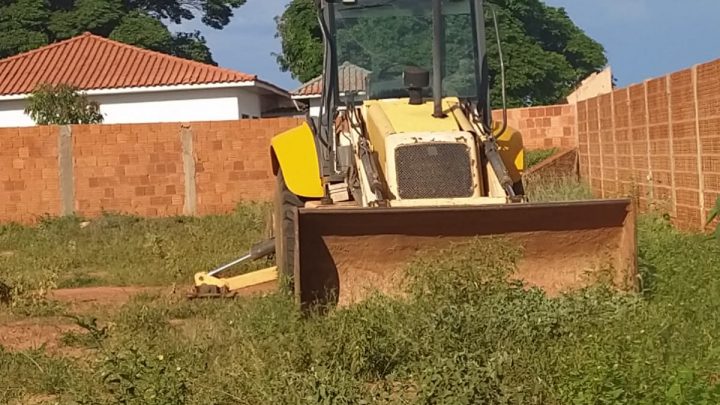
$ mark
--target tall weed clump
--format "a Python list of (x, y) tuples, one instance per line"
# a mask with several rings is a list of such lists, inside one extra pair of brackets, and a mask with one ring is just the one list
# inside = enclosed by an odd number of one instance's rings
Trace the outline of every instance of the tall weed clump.
[(536, 175), (532, 175), (524, 180), (526, 196), (530, 202), (551, 202), (574, 201), (593, 199), (594, 197), (590, 186), (585, 182), (576, 178), (575, 176), (564, 176), (545, 178)]

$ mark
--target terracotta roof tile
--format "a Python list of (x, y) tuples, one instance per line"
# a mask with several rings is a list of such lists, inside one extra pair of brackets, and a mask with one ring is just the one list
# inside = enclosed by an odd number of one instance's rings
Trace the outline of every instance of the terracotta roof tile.
[(76, 37), (4, 59), (0, 61), (0, 95), (30, 94), (39, 83), (64, 83), (73, 85), (82, 90), (127, 88), (138, 87), (246, 82), (258, 80), (256, 76), (214, 66), (132, 46), (91, 34), (87, 33)]
[[(352, 91), (364, 92), (367, 91), (367, 79), (370, 71), (364, 69), (348, 62), (346, 62), (339, 66), (339, 89), (340, 93)], [(322, 92), (323, 83), (321, 75), (304, 84), (299, 88), (291, 92), (292, 96), (305, 97), (320, 96)]]

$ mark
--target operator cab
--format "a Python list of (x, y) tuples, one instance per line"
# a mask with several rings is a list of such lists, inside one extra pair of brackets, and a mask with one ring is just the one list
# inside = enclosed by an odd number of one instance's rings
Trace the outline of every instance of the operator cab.
[[(428, 83), (423, 85), (421, 94), (424, 99), (431, 99), (437, 90), (442, 97), (457, 97), (461, 99), (487, 100), (486, 84), (482, 83), (484, 58), (484, 21), (477, 21), (477, 15), (482, 16), (482, 3), (474, 0), (441, 0), (441, 21), (438, 28), (434, 23), (433, 10), (434, 0), (355, 0), (333, 5), (331, 27), (335, 55), (339, 65), (349, 63), (368, 71), (366, 98), (374, 100), (408, 98), (407, 76), (415, 74), (412, 81), (416, 82), (423, 72), (428, 72), (428, 79), (434, 76), (434, 68), (440, 66), (441, 88), (436, 89)], [(441, 32), (437, 45), (433, 43), (435, 32)], [(338, 73), (338, 64), (327, 67)], [(433, 46), (438, 45), (440, 52), (435, 55)]]

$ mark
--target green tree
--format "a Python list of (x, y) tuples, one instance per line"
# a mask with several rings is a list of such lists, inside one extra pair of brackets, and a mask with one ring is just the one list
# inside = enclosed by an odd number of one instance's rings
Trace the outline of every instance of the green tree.
[(95, 124), (103, 122), (103, 116), (99, 110), (99, 105), (95, 102), (88, 99), (85, 95), (78, 92), (76, 88), (65, 84), (54, 85), (48, 84), (40, 84), (28, 98), (25, 113), (29, 115), (37, 125)]
[(288, 5), (283, 15), (276, 18), (277, 30), (276, 37), (280, 37), (282, 42), (282, 53), (275, 55), (282, 70), (291, 72), (293, 78), (306, 82), (319, 75), (322, 69), (323, 57), (322, 32), (317, 20), (317, 13), (315, 9), (315, 0), (293, 0)]
[[(607, 62), (603, 47), (587, 35), (573, 23), (564, 9), (545, 5), (541, 0), (487, 0), (489, 4), (497, 13), (500, 36), (506, 67), (506, 81), (509, 106), (537, 105), (556, 103), (566, 97), (577, 84), (591, 73), (601, 70)], [(317, 21), (314, 0), (293, 0), (277, 20), (278, 35), (282, 40), (282, 52), (276, 56), (281, 69), (291, 72), (293, 77), (304, 82), (320, 74), (322, 69), (322, 36)], [(409, 58), (420, 51), (429, 52), (427, 41), (414, 41), (407, 36), (407, 27), (402, 24), (392, 24), (383, 28), (375, 27), (363, 31), (365, 39), (362, 47), (370, 48), (386, 42), (379, 39), (391, 36), (406, 43), (413, 43), (419, 45), (407, 47)], [(500, 106), (500, 66), (493, 22), (489, 14), (486, 22), (493, 106)], [(467, 47), (458, 41), (448, 41), (447, 51), (451, 60), (453, 49), (460, 54), (467, 51)], [(461, 25), (448, 24), (448, 34)], [(466, 70), (469, 66), (455, 66), (456, 71)], [(455, 81), (463, 82), (461, 75)]]
[(86, 31), (133, 45), (186, 58), (214, 64), (210, 51), (203, 36), (197, 31), (173, 33), (167, 27), (166, 22), (179, 24), (199, 16), (204, 24), (216, 29), (221, 29), (227, 25), (233, 15), (233, 10), (243, 5), (245, 0), (43, 0), (0, 0), (0, 59), (9, 56), (81, 34)]

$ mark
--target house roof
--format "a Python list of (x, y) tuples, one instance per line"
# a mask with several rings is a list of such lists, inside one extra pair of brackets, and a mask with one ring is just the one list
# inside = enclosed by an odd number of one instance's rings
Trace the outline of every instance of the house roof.
[(70, 84), (82, 90), (112, 89), (142, 87), (252, 82), (257, 80), (256, 76), (214, 66), (136, 47), (88, 33), (76, 37), (0, 60), (0, 96), (24, 94), (32, 92), (39, 83), (57, 84), (61, 83)]
[[(338, 79), (339, 83), (339, 93), (345, 93), (353, 91), (362, 92), (367, 92), (367, 79), (370, 71), (348, 62), (346, 62), (339, 66), (339, 75)], [(304, 84), (297, 89), (291, 92), (292, 98), (309, 98), (321, 96), (322, 92), (323, 84), (322, 76), (318, 76)]]

